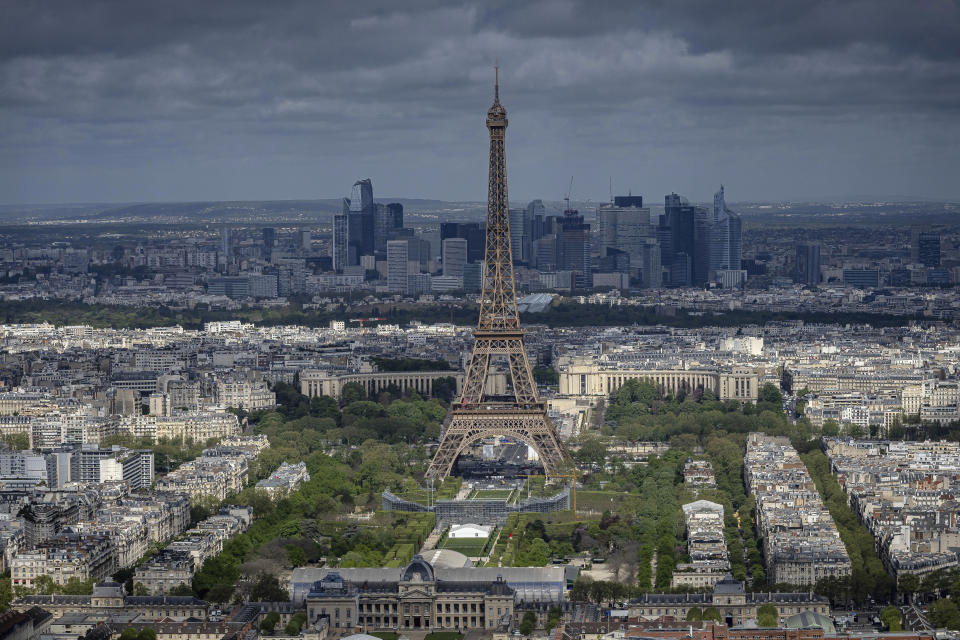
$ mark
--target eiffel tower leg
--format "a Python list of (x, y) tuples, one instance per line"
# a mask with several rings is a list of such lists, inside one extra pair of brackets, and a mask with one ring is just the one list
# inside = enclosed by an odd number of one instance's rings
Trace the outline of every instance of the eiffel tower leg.
[(521, 404), (538, 402), (535, 382), (522, 339), (508, 341), (508, 356), (514, 391), (517, 402)]
[(461, 403), (472, 404), (479, 403), (483, 395), (489, 368), (490, 355), (488, 350), (482, 348), (482, 345), (478, 342), (475, 348), (468, 368), (460, 401)]
[(449, 426), (445, 432), (434, 458), (427, 472), (427, 477), (442, 478), (450, 475), (457, 456), (469, 445), (479, 439), (496, 436), (509, 436), (528, 444), (537, 452), (548, 476), (565, 471), (572, 463), (543, 409), (517, 410), (507, 412), (455, 409)]

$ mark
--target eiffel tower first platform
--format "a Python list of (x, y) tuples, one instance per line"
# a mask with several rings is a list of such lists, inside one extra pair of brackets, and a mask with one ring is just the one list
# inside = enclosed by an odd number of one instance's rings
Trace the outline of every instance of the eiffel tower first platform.
[[(448, 426), (444, 432), (437, 452), (427, 472), (427, 477), (440, 478), (448, 476), (459, 453), (476, 439), (499, 435), (513, 437), (531, 446), (538, 454), (548, 476), (559, 473), (573, 464), (546, 412), (546, 404), (539, 399), (524, 343), (524, 331), (521, 327), (517, 308), (510, 231), (504, 144), (507, 121), (505, 108), (500, 104), (497, 72), (494, 103), (488, 111), (486, 122), (490, 137), (486, 242), (478, 328), (474, 331), (475, 345), (460, 399), (452, 407)], [(491, 362), (499, 359), (508, 362), (512, 386), (512, 395), (504, 397), (487, 396), (485, 386)]]

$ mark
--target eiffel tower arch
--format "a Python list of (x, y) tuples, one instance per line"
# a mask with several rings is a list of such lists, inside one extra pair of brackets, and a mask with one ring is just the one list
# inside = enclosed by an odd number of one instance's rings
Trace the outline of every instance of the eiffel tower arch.
[[(501, 435), (513, 437), (526, 443), (538, 453), (548, 475), (558, 474), (573, 463), (547, 414), (545, 403), (539, 399), (523, 339), (525, 333), (520, 324), (517, 307), (509, 221), (504, 142), (507, 124), (506, 111), (499, 101), (499, 86), (497, 73), (494, 103), (488, 111), (486, 122), (490, 137), (486, 242), (478, 326), (474, 332), (475, 344), (460, 399), (452, 407), (449, 422), (442, 436), (440, 445), (427, 472), (428, 477), (444, 477), (450, 474), (457, 456), (470, 444), (480, 438)], [(491, 365), (498, 360), (506, 361), (512, 390), (507, 397), (495, 397), (486, 393), (485, 385)]]

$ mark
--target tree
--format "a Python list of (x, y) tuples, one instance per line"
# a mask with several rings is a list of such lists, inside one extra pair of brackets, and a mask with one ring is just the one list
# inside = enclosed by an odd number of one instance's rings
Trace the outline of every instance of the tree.
[(701, 620), (703, 614), (702, 610), (698, 607), (691, 607), (688, 611), (685, 620), (691, 622), (697, 622)]
[(575, 454), (578, 461), (582, 463), (594, 466), (601, 466), (605, 463), (607, 453), (605, 445), (598, 438), (590, 438), (583, 442), (580, 448)]
[(59, 586), (53, 582), (53, 581), (48, 575), (42, 575), (33, 580), (33, 586), (34, 594), (48, 595), (57, 593), (59, 590)]
[(779, 623), (779, 613), (777, 609), (773, 604), (765, 603), (758, 608), (757, 613), (757, 622), (760, 627), (777, 627)]
[(298, 612), (297, 614), (293, 615), (284, 628), (284, 633), (287, 635), (298, 635), (301, 629), (306, 620), (306, 615), (302, 612)]
[(306, 552), (299, 546), (292, 544), (288, 544), (286, 547), (287, 556), (288, 560), (293, 568), (304, 566), (307, 562)]
[(518, 628), (518, 629), (522, 635), (527, 636), (531, 634), (536, 623), (536, 614), (531, 611), (526, 611)]
[(914, 574), (906, 574), (901, 577), (898, 582), (899, 582), (898, 587), (900, 592), (905, 595), (908, 599), (919, 590), (920, 580), (918, 576)]
[(341, 405), (346, 406), (354, 402), (366, 400), (367, 396), (365, 389), (360, 383), (354, 382), (350, 382), (345, 384), (344, 384), (341, 390)]
[(273, 633), (280, 619), (279, 613), (271, 610), (264, 618), (261, 622), (260, 627), (261, 631), (269, 634)]
[(761, 389), (759, 395), (759, 401), (764, 402), (768, 402), (772, 404), (776, 404), (778, 407), (782, 406), (783, 398), (781, 391), (774, 385), (770, 383), (765, 383)]
[(10, 580), (5, 578), (0, 580), (0, 612), (8, 610), (14, 598), (14, 591)]
[(120, 636), (120, 640), (137, 640), (137, 630), (131, 627), (127, 627), (122, 631)]
[(206, 600), (217, 603), (225, 603), (229, 602), (234, 590), (234, 585), (232, 584), (219, 583), (215, 585), (207, 591), (205, 598)]
[(256, 602), (276, 602), (289, 600), (289, 594), (280, 586), (278, 578), (272, 574), (260, 573), (250, 593), (250, 600)]
[(139, 582), (136, 582), (133, 591), (133, 595), (138, 596), (145, 596), (150, 595), (145, 585)]
[(836, 437), (839, 433), (839, 425), (837, 421), (833, 419), (827, 419), (823, 424), (821, 430), (822, 435), (828, 437)]
[(949, 599), (940, 599), (930, 605), (928, 611), (930, 619), (939, 627), (944, 627), (948, 629), (960, 629), (960, 610), (955, 602)]
[(194, 595), (193, 589), (189, 584), (182, 583), (175, 586), (168, 591), (168, 595), (179, 596), (190, 596)]
[(137, 632), (136, 640), (157, 640), (157, 636), (156, 632), (153, 628), (149, 627), (144, 627)]
[(882, 609), (879, 617), (884, 626), (891, 632), (897, 632), (902, 631), (902, 626), (900, 613), (896, 606), (887, 606)]
[(702, 620), (707, 621), (714, 621), (718, 623), (722, 621), (722, 618), (719, 611), (715, 607), (711, 606), (703, 610), (702, 615)]

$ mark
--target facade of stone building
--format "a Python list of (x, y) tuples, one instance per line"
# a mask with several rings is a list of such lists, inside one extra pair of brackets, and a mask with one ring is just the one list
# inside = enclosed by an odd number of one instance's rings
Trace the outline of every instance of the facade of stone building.
[(514, 604), (514, 590), (500, 577), (493, 581), (481, 582), (448, 581), (436, 578), (432, 565), (417, 554), (402, 572), (399, 581), (375, 581), (353, 582), (345, 580), (336, 572), (329, 573), (321, 580), (315, 583), (306, 598), (308, 623), (315, 625), (326, 619), (331, 629), (360, 627), (366, 630), (391, 629), (455, 630), (494, 629), (512, 619)]
[(756, 620), (758, 607), (768, 603), (774, 605), (778, 610), (781, 625), (791, 616), (799, 613), (810, 612), (829, 616), (831, 612), (828, 598), (810, 592), (794, 593), (774, 593), (746, 592), (743, 582), (735, 581), (729, 575), (715, 585), (711, 593), (645, 594), (630, 603), (630, 618), (638, 617), (652, 620), (663, 617), (670, 617), (676, 620), (685, 620), (688, 612), (695, 607), (702, 610), (713, 606), (719, 612), (723, 622), (728, 626), (745, 624), (749, 620)]

